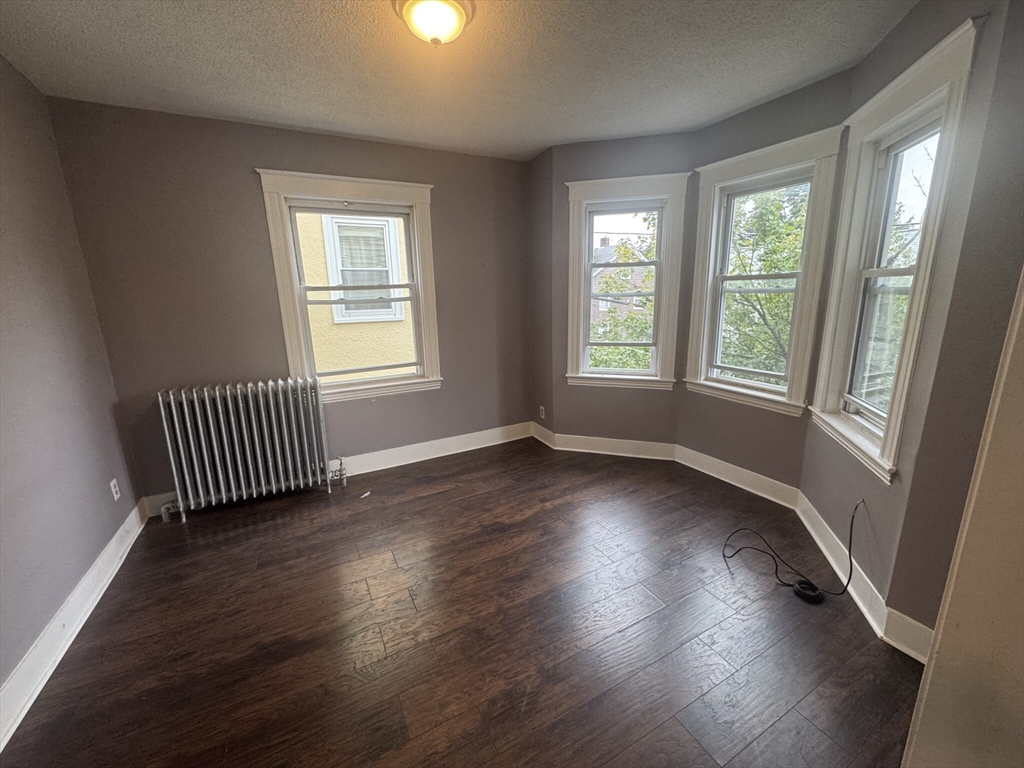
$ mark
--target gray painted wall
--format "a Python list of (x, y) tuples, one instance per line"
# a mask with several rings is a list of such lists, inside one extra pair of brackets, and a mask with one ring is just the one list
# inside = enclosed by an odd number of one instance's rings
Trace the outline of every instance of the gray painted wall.
[[(554, 420), (552, 386), (552, 306), (549, 299), (552, 274), (550, 251), (552, 232), (552, 189), (551, 182), (553, 150), (549, 149), (534, 158), (528, 165), (528, 186), (526, 206), (528, 220), (529, 298), (530, 326), (531, 411), (533, 420), (554, 431)], [(540, 418), (539, 409), (543, 405), (546, 418)]]
[(288, 370), (266, 216), (257, 167), (434, 184), (431, 207), (442, 383), (441, 390), (328, 404), (325, 410), (331, 454), (351, 455), (522, 422), (530, 418), (527, 227), (524, 210), (527, 165), (518, 162), (64, 100), (50, 100), (54, 127), (119, 398), (119, 420), (129, 437), (141, 493), (150, 494), (173, 489), (155, 398), (156, 391), (172, 386), (287, 376)]
[(1009, 9), (976, 180), (940, 350), (917, 458), (917, 478), (909, 495), (888, 601), (894, 609), (911, 614), (930, 625), (937, 615), (971, 479), (974, 455), (979, 445), (988, 403), (983, 394), (995, 379), (1004, 329), (1024, 257), (1022, 180), (1024, 176), (1024, 28), (1024, 3), (1016, 2)]
[[(1016, 276), (1024, 262), (1020, 249), (1006, 248), (1015, 221), (974, 200), (975, 194), (985, 199), (989, 185), (1006, 186), (995, 178), (975, 173), (985, 133), (1008, 5), (1002, 2), (928, 2), (917, 5), (855, 71), (853, 94), (864, 101), (869, 89), (883, 86), (968, 18), (992, 14), (979, 34), (942, 235), (934, 264), (924, 325), (910, 390), (896, 476), (890, 487), (870, 476), (852, 455), (840, 450), (814, 424), (809, 428), (800, 487), (828, 524), (842, 539), (854, 502), (863, 495), (869, 508), (858, 524), (854, 547), (859, 563), (890, 606), (929, 627), (934, 625), (961, 517), (1003, 337), (1011, 309)], [(1013, 155), (1020, 152), (1019, 140), (987, 147), (1012, 173)], [(994, 239), (982, 242), (971, 259), (973, 236), (964, 232), (969, 215)], [(983, 288), (976, 282), (987, 277), (1003, 281)], [(970, 359), (974, 366), (967, 377), (958, 367)], [(933, 391), (950, 393), (936, 402), (932, 408)], [(975, 356), (966, 351), (965, 343), (975, 345)], [(929, 501), (911, 504), (921, 493)], [(953, 309), (959, 328), (951, 326)], [(1016, 206), (1020, 208), (1019, 176)]]
[[(6, 679), (131, 512), (136, 501), (121, 452), (113, 415), (115, 392), (43, 96), (4, 59), (0, 58), (0, 359), (0, 681)], [(122, 497), (114, 502), (108, 484), (116, 476)]]

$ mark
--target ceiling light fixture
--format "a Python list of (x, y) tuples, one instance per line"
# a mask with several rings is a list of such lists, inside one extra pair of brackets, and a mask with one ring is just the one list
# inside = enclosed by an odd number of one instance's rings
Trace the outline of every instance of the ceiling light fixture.
[(453, 41), (460, 35), (466, 25), (471, 21), (473, 13), (473, 3), (469, 0), (394, 0), (394, 9), (417, 37), (436, 46)]

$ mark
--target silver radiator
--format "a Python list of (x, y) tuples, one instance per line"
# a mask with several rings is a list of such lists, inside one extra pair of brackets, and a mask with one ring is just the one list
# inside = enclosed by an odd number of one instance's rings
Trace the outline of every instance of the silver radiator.
[(230, 501), (237, 501), (326, 484), (330, 493), (326, 437), (319, 378), (314, 377), (241, 384), (214, 385), (160, 391), (158, 395), (179, 507), (183, 512)]

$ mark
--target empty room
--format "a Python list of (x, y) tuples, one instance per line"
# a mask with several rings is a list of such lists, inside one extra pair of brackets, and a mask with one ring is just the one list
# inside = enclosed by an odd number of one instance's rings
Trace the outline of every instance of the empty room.
[(3, 768), (391, 766), (581, 768), (1024, 768), (1024, 0), (0, 0), (0, 764)]

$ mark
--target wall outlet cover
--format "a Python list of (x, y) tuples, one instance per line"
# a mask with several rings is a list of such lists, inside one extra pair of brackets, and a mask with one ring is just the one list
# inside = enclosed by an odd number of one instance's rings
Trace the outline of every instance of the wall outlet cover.
[(116, 478), (111, 480), (110, 484), (110, 488), (114, 499), (116, 502), (120, 497), (120, 493), (118, 483)]

